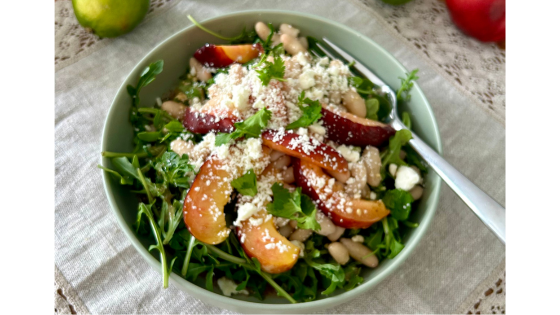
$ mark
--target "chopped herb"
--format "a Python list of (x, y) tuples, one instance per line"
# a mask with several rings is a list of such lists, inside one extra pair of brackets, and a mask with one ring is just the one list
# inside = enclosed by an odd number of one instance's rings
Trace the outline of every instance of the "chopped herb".
[(257, 181), (256, 176), (252, 168), (247, 173), (236, 179), (232, 181), (231, 185), (240, 193), (243, 195), (251, 196), (255, 196), (257, 193)]
[(277, 183), (272, 186), (273, 198), (273, 202), (268, 204), (267, 207), (268, 213), (278, 217), (286, 218), (297, 221), (298, 228), (303, 229), (311, 229), (316, 231), (322, 228), (316, 220), (316, 213), (317, 209), (312, 201), (308, 196), (301, 193), (301, 187), (297, 187), (293, 193), (290, 193), (288, 189)]
[(260, 64), (265, 64), (261, 69), (255, 70), (258, 74), (258, 76), (264, 86), (267, 86), (272, 79), (275, 79), (279, 81), (285, 81), (284, 76), (285, 68), (283, 60), (280, 56), (275, 56), (272, 62), (266, 60), (267, 55), (263, 55), (260, 62), (257, 66), (260, 66)]
[(244, 121), (235, 123), (235, 131), (229, 134), (225, 133), (221, 133), (216, 136), (215, 145), (218, 146), (229, 143), (231, 141), (243, 137), (259, 137), (262, 131), (267, 125), (271, 117), (272, 113), (269, 109), (263, 108), (253, 115)]
[(310, 99), (305, 97), (305, 93), (303, 90), (298, 98), (298, 105), (302, 112), (302, 116), (297, 120), (289, 124), (285, 129), (294, 129), (302, 127), (306, 127), (314, 123), (322, 117), (321, 111), (322, 107), (319, 101), (314, 101)]
[(416, 69), (411, 72), (406, 74), (406, 78), (404, 78), (398, 77), (401, 81), (401, 86), (397, 92), (396, 96), (398, 101), (399, 100), (404, 101), (409, 101), (411, 97), (409, 94), (408, 94), (414, 85), (413, 81), (418, 79), (419, 77), (415, 75), (418, 71), (418, 69)]

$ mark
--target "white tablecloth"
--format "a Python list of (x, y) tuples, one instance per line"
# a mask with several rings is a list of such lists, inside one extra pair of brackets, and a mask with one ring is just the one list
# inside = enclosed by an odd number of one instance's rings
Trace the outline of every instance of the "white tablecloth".
[[(505, 130), (501, 111), (492, 110), (470, 90), (462, 88), (448, 75), (442, 74), (442, 64), (427, 58), (421, 49), (415, 49), (409, 40), (395, 32), (395, 27), (383, 17), (384, 12), (397, 9), (375, 3), (331, 0), (317, 1), (286, 0), (282, 1), (225, 1), (191, 0), (183, 1), (145, 21), (130, 34), (104, 42), (103, 46), (57, 68), (55, 111), (55, 170), (56, 174), (55, 207), (55, 272), (57, 285), (64, 289), (54, 295), (58, 306), (65, 299), (78, 313), (230, 313), (202, 302), (173, 287), (162, 289), (160, 275), (150, 267), (136, 251), (118, 226), (104, 194), (100, 172), (96, 167), (100, 159), (100, 142), (103, 122), (117, 89), (134, 66), (148, 51), (169, 36), (189, 25), (188, 13), (201, 20), (233, 11), (252, 9), (288, 9), (320, 15), (350, 26), (376, 41), (402, 62), (407, 69), (420, 69), (418, 82), (432, 105), (439, 125), (444, 147), (444, 157), (500, 203), (505, 204)], [(431, 227), (410, 258), (391, 276), (371, 291), (368, 297), (333, 308), (329, 313), (450, 313), (461, 312), (478, 299), (480, 286), (493, 285), (490, 280), (504, 272), (505, 248), (448, 187), (444, 185), (438, 210)], [(430, 0), (417, 1), (404, 9), (413, 12), (413, 5), (422, 5)], [(503, 73), (489, 73), (503, 82)], [(501, 107), (499, 98), (493, 100), (493, 107)], [(483, 50), (494, 51), (494, 47), (481, 46)]]

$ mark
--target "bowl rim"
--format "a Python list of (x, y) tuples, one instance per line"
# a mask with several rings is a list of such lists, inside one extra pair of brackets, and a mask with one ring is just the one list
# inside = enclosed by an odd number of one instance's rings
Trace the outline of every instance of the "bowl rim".
[[(172, 272), (169, 279), (182, 291), (197, 291), (197, 294), (209, 299), (217, 299), (220, 304), (230, 305), (237, 309), (251, 309), (258, 312), (277, 311), (282, 307), (282, 312), (298, 312), (326, 307), (346, 302), (365, 293), (387, 278), (391, 273), (395, 272), (414, 250), (427, 231), (437, 210), (441, 189), (441, 178), (437, 175), (433, 183), (435, 198), (432, 206), (427, 208), (424, 218), (424, 224), (418, 226), (414, 237), (409, 238), (407, 244), (397, 257), (391, 260), (391, 267), (384, 270), (373, 278), (363, 283), (352, 290), (319, 300), (308, 302), (292, 304), (273, 304), (240, 300), (224, 296), (220, 294), (203, 289)], [(374, 46), (386, 57), (395, 63), (401, 71), (406, 72), (406, 68), (391, 54), (380, 45), (373, 40), (350, 27), (330, 19), (312, 14), (286, 10), (245, 10), (222, 14), (199, 22), (203, 24), (217, 20), (250, 14), (257, 14), (266, 13), (292, 15), (301, 18), (320, 21), (342, 29), (356, 35), (369, 44)], [(113, 194), (109, 189), (110, 176), (101, 169), (104, 188), (108, 201), (120, 227), (136, 249), (147, 262), (161, 274), (161, 264), (159, 260), (153, 257), (140, 242), (134, 233), (129, 227), (119, 210)], [(130, 77), (134, 73), (150, 59), (151, 55), (168, 42), (197, 26), (193, 24), (178, 31), (159, 43), (144, 56), (132, 69), (123, 81), (111, 103), (104, 124), (101, 138), (102, 152), (107, 147), (108, 139), (106, 132), (110, 118), (114, 113), (117, 106), (116, 100), (125, 88)], [(421, 100), (427, 105), (427, 111), (435, 128), (435, 150), (442, 155), (442, 143), (437, 122), (431, 106), (420, 87), (416, 82), (415, 87)], [(101, 157), (101, 165), (105, 165), (105, 158)], [(193, 297), (201, 300), (197, 295)]]

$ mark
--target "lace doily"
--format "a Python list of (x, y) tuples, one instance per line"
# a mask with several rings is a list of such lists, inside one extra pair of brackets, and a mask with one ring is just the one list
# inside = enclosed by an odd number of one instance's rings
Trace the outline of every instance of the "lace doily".
[(454, 25), (449, 16), (445, 3), (440, 0), (415, 0), (404, 5), (398, 6), (389, 5), (377, 0), (355, 0), (369, 8), (397, 34), (429, 60), (436, 65), (442, 75), (450, 80), (461, 90), (476, 99), (481, 106), (501, 122), (505, 124), (505, 51), (496, 44), (483, 43), (465, 35)]
[[(110, 43), (114, 39), (106, 38), (102, 39), (95, 35), (86, 31), (78, 22), (74, 14), (73, 8), (71, 0), (57, 0), (55, 3), (55, 71), (75, 62)], [(165, 11), (178, 2), (174, 0), (151, 0), (150, 4), (150, 8), (142, 23), (156, 15)]]
[(502, 262), (491, 274), (488, 278), (481, 283), (477, 289), (465, 301), (459, 309), (457, 313), (464, 314), (505, 314), (505, 301), (506, 287), (505, 266), (505, 262)]
[(55, 301), (55, 306), (54, 313), (57, 314), (90, 314), (90, 313), (76, 293), (72, 287), (67, 281), (59, 270), (55, 265), (54, 299)]

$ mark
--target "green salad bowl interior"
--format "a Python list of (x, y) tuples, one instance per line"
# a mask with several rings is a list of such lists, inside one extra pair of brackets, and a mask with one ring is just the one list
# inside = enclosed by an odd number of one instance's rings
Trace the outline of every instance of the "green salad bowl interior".
[[(399, 255), (393, 259), (385, 259), (376, 269), (362, 268), (363, 284), (350, 291), (339, 290), (327, 297), (321, 296), (317, 301), (295, 304), (291, 304), (283, 298), (271, 294), (264, 301), (242, 295), (230, 297), (223, 296), (216, 285), (215, 292), (206, 291), (203, 283), (194, 284), (173, 273), (170, 277), (170, 284), (210, 305), (239, 312), (252, 313), (308, 313), (327, 309), (349, 301), (367, 292), (396, 270), (413, 251), (428, 228), (436, 210), (439, 197), (441, 180), (431, 169), (425, 179), (425, 189), (423, 198), (412, 214), (410, 220), (419, 223), (418, 227), (408, 231), (403, 239), (405, 247)], [(144, 68), (153, 62), (160, 59), (164, 60), (164, 70), (154, 81), (141, 91), (141, 106), (152, 106), (156, 98), (167, 92), (179, 82), (179, 77), (188, 69), (189, 59), (197, 49), (207, 43), (225, 43), (194, 26), (190, 26), (170, 37), (156, 47), (134, 68), (121, 86), (111, 106), (104, 126), (101, 151), (129, 152), (133, 150), (133, 128), (129, 121), (129, 113), (131, 101), (126, 88), (128, 84), (135, 85)], [(252, 29), (257, 21), (270, 22), (276, 27), (283, 23), (288, 23), (301, 30), (302, 35), (318, 38), (326, 37), (344, 49), (368, 67), (395, 90), (400, 86), (399, 77), (404, 77), (408, 71), (392, 56), (380, 46), (365, 36), (348, 27), (317, 16), (286, 11), (271, 11), (247, 11), (234, 13), (203, 21), (203, 25), (225, 36), (234, 36), (239, 34), (243, 28)], [(103, 181), (109, 202), (122, 229), (140, 254), (152, 267), (161, 272), (158, 251), (149, 252), (148, 247), (155, 242), (152, 236), (138, 236), (133, 228), (137, 212), (138, 200), (134, 193), (104, 172)], [(441, 143), (436, 120), (428, 102), (419, 87), (416, 84), (410, 93), (412, 99), (403, 109), (411, 113), (413, 129), (423, 140), (441, 153)], [(110, 160), (102, 157), (101, 165), (112, 168)]]

